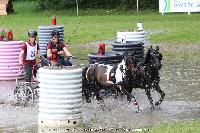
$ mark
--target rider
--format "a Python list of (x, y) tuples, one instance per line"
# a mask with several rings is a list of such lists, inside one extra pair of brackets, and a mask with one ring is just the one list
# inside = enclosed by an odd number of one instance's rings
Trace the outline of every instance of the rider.
[(68, 60), (64, 59), (66, 55), (68, 57), (73, 57), (71, 53), (69, 52), (64, 43), (59, 40), (60, 34), (57, 30), (53, 30), (51, 34), (52, 38), (52, 39), (49, 43), (48, 41), (47, 48), (47, 57), (50, 61), (52, 57), (52, 51), (53, 49), (57, 49), (58, 53), (58, 64), (61, 65), (68, 66), (72, 66), (72, 63), (67, 59)]
[(28, 41), (24, 43), (21, 49), (19, 56), (19, 63), (24, 65), (25, 77), (25, 81), (27, 82), (31, 82), (33, 67), (36, 63), (36, 56), (37, 58), (37, 55), (40, 60), (40, 55), (41, 55), (39, 46), (37, 42), (36, 43), (37, 32), (35, 30), (31, 30), (29, 31), (28, 32), (28, 37), (29, 37)]

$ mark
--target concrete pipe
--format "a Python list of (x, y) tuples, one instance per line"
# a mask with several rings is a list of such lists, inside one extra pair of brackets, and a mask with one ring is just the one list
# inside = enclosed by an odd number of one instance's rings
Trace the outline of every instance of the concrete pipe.
[(19, 54), (22, 46), (24, 42), (22, 41), (0, 41), (0, 80), (15, 80), (16, 78), (21, 79), (24, 77), (21, 72), (24, 70), (19, 70), (22, 68), (18, 61)]
[(145, 31), (135, 31), (133, 32), (117, 32), (117, 36), (115, 40), (115, 42), (123, 42), (121, 43), (125, 42), (123, 43), (130, 42), (144, 42), (146, 37)]
[(63, 67), (55, 66), (46, 66), (42, 68), (41, 67), (38, 71), (39, 85), (39, 97), (40, 95), (39, 102), (39, 109), (38, 122), (39, 126), (52, 128), (63, 127), (81, 126), (83, 121), (82, 120), (82, 70), (80, 67), (74, 66), (67, 66)]

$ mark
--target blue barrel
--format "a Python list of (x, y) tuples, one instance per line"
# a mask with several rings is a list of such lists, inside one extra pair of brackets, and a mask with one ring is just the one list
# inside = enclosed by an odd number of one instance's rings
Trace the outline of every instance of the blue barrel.
[(64, 26), (62, 25), (52, 25), (46, 26), (48, 25), (43, 25), (38, 27), (38, 32), (39, 44), (41, 52), (42, 55), (46, 54), (46, 51), (47, 43), (52, 39), (51, 34), (52, 31), (55, 30), (59, 31), (60, 35), (60, 40), (61, 42), (64, 41)]

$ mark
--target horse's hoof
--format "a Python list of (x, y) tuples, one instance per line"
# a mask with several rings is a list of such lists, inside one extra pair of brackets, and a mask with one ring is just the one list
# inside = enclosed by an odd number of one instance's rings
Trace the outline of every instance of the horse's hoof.
[(155, 106), (161, 105), (160, 104), (160, 102), (158, 100), (156, 103), (155, 101)]
[(156, 109), (155, 108), (152, 104), (151, 109), (152, 110)]
[(86, 99), (86, 103), (91, 103), (91, 99)]
[(115, 99), (117, 99), (117, 95), (115, 94), (114, 94), (111, 96)]
[(136, 114), (140, 113), (140, 110), (136, 110), (135, 113), (138, 113)]
[(140, 111), (139, 106), (137, 107), (135, 107), (135, 111), (136, 113), (140, 113)]

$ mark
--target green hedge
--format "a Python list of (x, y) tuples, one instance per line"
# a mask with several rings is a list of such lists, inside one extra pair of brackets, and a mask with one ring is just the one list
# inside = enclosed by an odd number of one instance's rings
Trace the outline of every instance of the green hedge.
[[(136, 9), (137, 0), (78, 0), (79, 6), (81, 9), (92, 8), (108, 8), (106, 9), (113, 8), (117, 8), (126, 10), (131, 9)], [(55, 9), (72, 8), (76, 7), (76, 0), (37, 0), (38, 9), (44, 10), (45, 9), (51, 9), (49, 8)], [(142, 9), (158, 9), (158, 0), (139, 0), (139, 8)]]

